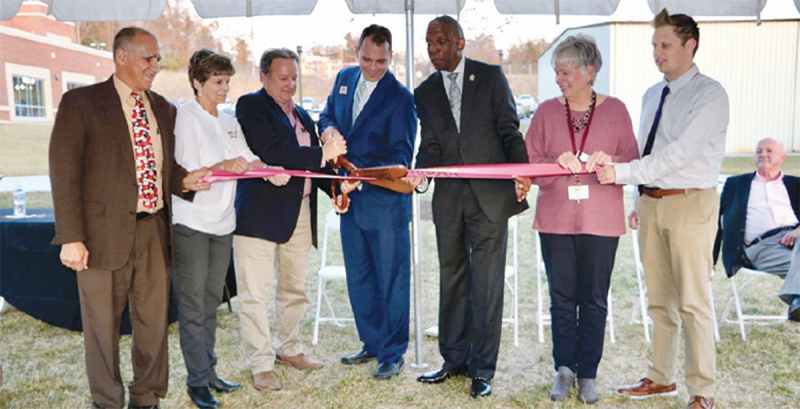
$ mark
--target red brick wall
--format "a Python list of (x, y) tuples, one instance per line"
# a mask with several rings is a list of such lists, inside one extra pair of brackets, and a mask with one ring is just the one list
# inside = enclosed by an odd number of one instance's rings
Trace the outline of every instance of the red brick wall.
[[(8, 106), (13, 109), (13, 101), (8, 101), (8, 94), (7, 89), (13, 84), (6, 84), (5, 63), (10, 63), (45, 68), (50, 70), (53, 105), (50, 109), (55, 109), (59, 104), (64, 86), (62, 71), (91, 75), (100, 81), (108, 78), (114, 71), (114, 64), (110, 55), (106, 58), (87, 53), (64, 48), (53, 44), (46, 44), (0, 33), (0, 72), (4, 73), (0, 77), (0, 106)], [(10, 111), (0, 111), (0, 120), (10, 120)]]

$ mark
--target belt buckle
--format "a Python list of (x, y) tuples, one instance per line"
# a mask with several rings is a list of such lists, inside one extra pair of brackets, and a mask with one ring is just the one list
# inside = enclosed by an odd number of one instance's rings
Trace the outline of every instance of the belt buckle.
[(651, 194), (652, 197), (655, 198), (659, 198), (657, 199), (663, 198), (662, 190), (660, 188), (657, 188), (653, 189), (648, 189)]

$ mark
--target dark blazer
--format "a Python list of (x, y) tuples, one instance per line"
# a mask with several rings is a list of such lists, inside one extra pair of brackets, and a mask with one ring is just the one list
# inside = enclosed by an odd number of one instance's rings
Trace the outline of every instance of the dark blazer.
[[(444, 87), (441, 71), (434, 73), (415, 90), (415, 100), (422, 129), (420, 146), (416, 162), (417, 168), (440, 166), (505, 163), (528, 163), (527, 151), (521, 134), (512, 93), (500, 67), (466, 59), (462, 96), (460, 133), (458, 132)], [(470, 179), (469, 183), (483, 211), (492, 222), (499, 223), (528, 208), (528, 201), (517, 202), (513, 181)], [(437, 179), (433, 201), (433, 212), (436, 222), (448, 223), (454, 201), (459, 200), (458, 189), (460, 181), (448, 179)]]
[[(416, 114), (411, 93), (388, 71), (378, 83), (354, 124), (352, 120), (353, 99), (361, 71), (359, 67), (351, 67), (342, 70), (338, 75), (324, 111), (320, 116), (318, 127), (322, 131), (331, 126), (337, 129), (346, 140), (348, 153), (344, 156), (358, 168), (400, 164), (409, 167), (412, 160), (416, 130)], [(349, 212), (362, 229), (374, 229), (389, 223), (395, 226), (410, 222), (411, 210), (411, 195), (393, 192), (383, 188), (368, 184), (363, 184), (361, 189), (350, 193), (351, 203)]]
[[(56, 245), (80, 241), (84, 242), (89, 252), (89, 267), (110, 270), (121, 269), (128, 260), (133, 247), (138, 197), (134, 153), (126, 117), (112, 78), (104, 82), (71, 90), (62, 96), (51, 137), (49, 156), (49, 164), (56, 223), (56, 235), (52, 242)], [(161, 175), (163, 184), (162, 193), (166, 212), (169, 237), (164, 238), (163, 244), (167, 267), (171, 266), (172, 255), (170, 248), (172, 230), (171, 215), (171, 193), (192, 200), (193, 194), (182, 193), (182, 182), (188, 173), (174, 161), (174, 128), (176, 108), (165, 99), (151, 90), (146, 93), (161, 133), (163, 156)]]
[[(718, 228), (714, 249), (714, 259), (715, 265), (718, 258), (721, 246), (723, 263), (727, 276), (732, 277), (743, 266), (740, 261), (744, 250), (744, 237), (747, 208), (749, 198), (751, 183), (756, 173), (745, 174), (729, 177), (726, 181), (721, 195)], [(800, 219), (800, 178), (784, 174), (783, 180), (787, 190), (795, 215)]]
[[(304, 128), (310, 132), (311, 146), (300, 146), (294, 129), (289, 119), (279, 104), (262, 89), (256, 92), (244, 95), (237, 102), (236, 114), (250, 148), (265, 164), (282, 166), (286, 169), (320, 171), (323, 154), (313, 122), (307, 112), (300, 105), (296, 106), (297, 115)], [(278, 243), (286, 243), (292, 236), (298, 220), (305, 181), (305, 178), (293, 177), (286, 186), (277, 187), (262, 179), (239, 179), (235, 203), (237, 222), (235, 234), (258, 238)], [(310, 197), (312, 235), (312, 245), (317, 246), (317, 187), (327, 192), (331, 182), (326, 179), (312, 179), (312, 189)], [(332, 173), (331, 169), (326, 165), (325, 172)]]

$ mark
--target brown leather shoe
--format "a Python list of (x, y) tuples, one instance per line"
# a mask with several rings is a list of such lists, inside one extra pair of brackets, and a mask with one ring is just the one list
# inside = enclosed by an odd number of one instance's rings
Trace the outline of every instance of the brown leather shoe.
[(323, 367), (323, 363), (314, 359), (307, 357), (305, 354), (301, 353), (291, 357), (287, 357), (279, 355), (276, 355), (276, 362), (284, 364), (288, 364), (298, 369), (305, 370), (315, 370)]
[(275, 371), (265, 371), (257, 374), (253, 376), (253, 385), (255, 389), (260, 391), (265, 390), (277, 391), (281, 389), (281, 385), (274, 372)]
[(714, 409), (714, 397), (707, 398), (700, 396), (691, 396), (689, 403), (687, 407), (689, 409)]
[(617, 390), (618, 393), (622, 395), (628, 396), (632, 399), (644, 399), (657, 396), (677, 396), (677, 388), (675, 383), (668, 385), (662, 385), (654, 383), (653, 381), (647, 378), (643, 378), (638, 384), (624, 387)]

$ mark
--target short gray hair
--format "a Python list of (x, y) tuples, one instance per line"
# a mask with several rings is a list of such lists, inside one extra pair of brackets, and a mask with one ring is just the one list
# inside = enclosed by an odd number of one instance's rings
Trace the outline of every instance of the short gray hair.
[(568, 37), (556, 47), (551, 59), (551, 64), (554, 68), (556, 64), (565, 64), (579, 69), (585, 74), (589, 66), (595, 66), (595, 71), (591, 79), (590, 84), (594, 85), (596, 77), (602, 66), (602, 57), (599, 51), (596, 43), (593, 37), (582, 34)]
[(293, 51), (286, 48), (272, 48), (274, 49), (269, 49), (263, 52), (260, 61), (260, 72), (266, 75), (270, 75), (271, 64), (274, 59), (280, 58), (291, 59), (298, 63), (299, 63), (299, 58), (297, 54)]

